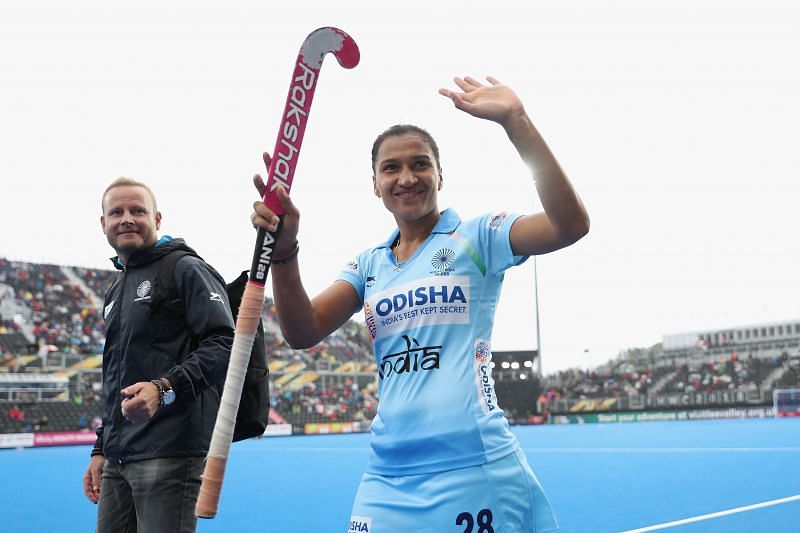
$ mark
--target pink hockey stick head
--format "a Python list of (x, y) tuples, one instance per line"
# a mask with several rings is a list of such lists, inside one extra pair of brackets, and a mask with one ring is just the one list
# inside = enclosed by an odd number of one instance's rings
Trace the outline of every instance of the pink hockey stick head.
[(284, 211), (277, 198), (275, 191), (279, 186), (290, 192), (294, 173), (316, 87), (318, 77), (324, 58), (328, 53), (332, 53), (342, 67), (349, 69), (354, 67), (359, 63), (360, 55), (358, 47), (353, 39), (343, 31), (332, 27), (323, 27), (314, 31), (305, 39), (298, 55), (281, 125), (270, 165), (264, 200), (266, 204), (275, 214), (282, 215)]
[(300, 55), (308, 66), (317, 69), (321, 67), (324, 57), (328, 53), (333, 53), (340, 65), (344, 68), (349, 69), (353, 68), (359, 63), (360, 53), (355, 41), (346, 33), (338, 28), (330, 27), (323, 27), (312, 32), (306, 39), (300, 51)]

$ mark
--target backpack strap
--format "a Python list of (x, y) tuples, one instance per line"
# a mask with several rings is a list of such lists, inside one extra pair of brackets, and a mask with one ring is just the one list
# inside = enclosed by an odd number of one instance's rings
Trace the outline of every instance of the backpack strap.
[(189, 255), (200, 258), (197, 254), (186, 250), (177, 250), (170, 253), (158, 261), (159, 268), (156, 276), (158, 291), (152, 297), (149, 305), (151, 315), (160, 306), (166, 306), (170, 311), (184, 319), (183, 297), (178, 293), (175, 278), (176, 263), (183, 257)]

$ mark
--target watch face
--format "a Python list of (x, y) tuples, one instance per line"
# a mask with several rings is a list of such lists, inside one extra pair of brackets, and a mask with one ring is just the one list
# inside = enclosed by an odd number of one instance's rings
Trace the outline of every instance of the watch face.
[(176, 396), (175, 391), (170, 389), (170, 390), (164, 392), (163, 401), (164, 405), (168, 405), (174, 402)]

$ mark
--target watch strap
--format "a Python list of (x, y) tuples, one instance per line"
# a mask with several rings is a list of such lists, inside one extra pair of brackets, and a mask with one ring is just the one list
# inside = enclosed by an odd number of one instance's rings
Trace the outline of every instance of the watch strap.
[(164, 406), (164, 396), (166, 391), (164, 386), (160, 380), (154, 379), (149, 382), (153, 384), (157, 387), (159, 395), (159, 406), (162, 407)]

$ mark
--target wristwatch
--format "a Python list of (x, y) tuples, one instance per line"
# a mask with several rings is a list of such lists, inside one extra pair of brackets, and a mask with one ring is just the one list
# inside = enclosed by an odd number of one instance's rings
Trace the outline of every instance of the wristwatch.
[(159, 394), (159, 406), (162, 407), (172, 404), (176, 398), (176, 394), (167, 380), (164, 378), (150, 381), (157, 387)]

